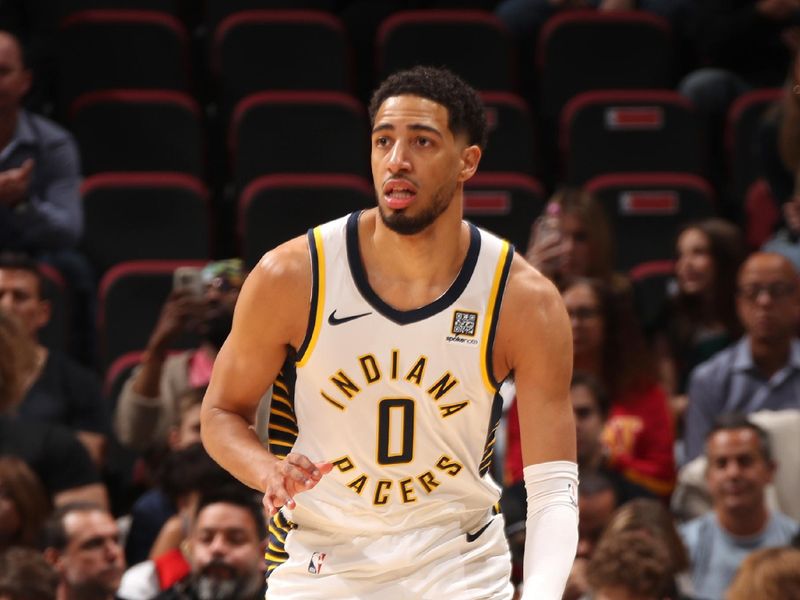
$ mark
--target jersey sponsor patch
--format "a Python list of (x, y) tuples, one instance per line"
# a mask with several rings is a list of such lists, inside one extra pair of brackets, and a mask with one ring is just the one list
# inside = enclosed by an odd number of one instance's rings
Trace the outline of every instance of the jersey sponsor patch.
[(326, 553), (314, 552), (311, 557), (308, 567), (308, 572), (317, 575), (321, 574), (322, 565), (326, 557)]
[(460, 335), (474, 337), (476, 333), (478, 313), (473, 312), (455, 310), (454, 314), (451, 333), (459, 337)]

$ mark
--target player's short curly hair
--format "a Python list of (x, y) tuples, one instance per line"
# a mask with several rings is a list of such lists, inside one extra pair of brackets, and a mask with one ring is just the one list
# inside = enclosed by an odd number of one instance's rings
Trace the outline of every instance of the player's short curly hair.
[(488, 129), (484, 106), (477, 92), (462, 79), (447, 69), (427, 66), (416, 66), (410, 69), (397, 72), (387, 78), (373, 94), (369, 106), (370, 123), (374, 125), (375, 115), (382, 104), (387, 98), (400, 95), (413, 95), (431, 100), (445, 107), (448, 112), (448, 126), (454, 135), (466, 133), (469, 145), (478, 145), (482, 150), (486, 146)]

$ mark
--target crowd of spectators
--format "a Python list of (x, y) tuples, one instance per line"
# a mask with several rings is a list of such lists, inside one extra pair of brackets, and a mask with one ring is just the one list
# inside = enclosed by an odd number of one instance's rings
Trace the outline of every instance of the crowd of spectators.
[[(579, 475), (580, 543), (564, 599), (742, 600), (800, 598), (800, 484), (795, 476), (800, 448), (800, 132), (800, 3), (796, 0), (602, 0), (512, 0), (465, 2), (340, 0), (329, 5), (347, 27), (357, 54), (357, 89), (367, 90), (371, 82), (372, 28), (398, 9), (470, 7), (495, 12), (517, 44), (521, 60), (534, 51), (540, 30), (553, 15), (578, 8), (615, 13), (640, 9), (667, 19), (683, 62), (677, 88), (704, 118), (712, 156), (706, 176), (722, 201), (717, 215), (676, 227), (670, 276), (644, 311), (637, 280), (618, 268), (613, 219), (589, 189), (554, 177), (543, 216), (530, 224), (529, 244), (516, 250), (559, 286), (572, 326), (575, 371), (570, 392), (576, 422)], [(259, 496), (234, 480), (208, 457), (199, 441), (199, 408), (217, 353), (227, 335), (247, 266), (224, 241), (233, 234), (224, 215), (215, 226), (221, 245), (199, 271), (199, 289), (176, 288), (164, 299), (134, 366), (112, 387), (96, 342), (101, 272), (83, 253), (82, 165), (78, 146), (55, 99), (53, 14), (42, 3), (0, 2), (0, 44), (0, 599), (136, 600), (186, 598), (249, 599), (264, 598), (266, 529)], [(753, 89), (780, 88), (784, 91), (760, 121), (755, 154), (778, 216), (771, 234), (753, 246), (743, 209), (726, 206), (730, 175), (722, 159), (725, 117), (736, 98)], [(519, 580), (526, 508), (513, 381), (503, 388), (506, 409), (493, 470), (503, 488), (502, 505)], [(53, 272), (63, 284), (70, 343), (55, 344), (45, 333), (54, 318), (56, 299), (47, 292)], [(254, 428), (267, 444), (271, 389), (263, 399)], [(187, 1), (179, 12), (199, 40), (209, 35)]]

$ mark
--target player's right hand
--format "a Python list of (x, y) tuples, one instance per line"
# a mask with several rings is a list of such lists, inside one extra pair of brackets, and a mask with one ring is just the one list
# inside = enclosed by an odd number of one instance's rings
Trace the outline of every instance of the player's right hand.
[(285, 459), (274, 461), (262, 479), (264, 492), (263, 505), (270, 516), (275, 515), (282, 506), (286, 506), (292, 510), (295, 506), (294, 498), (298, 493), (312, 489), (321, 480), (322, 476), (330, 472), (333, 464), (327, 461), (314, 463), (306, 456), (296, 453), (290, 453)]

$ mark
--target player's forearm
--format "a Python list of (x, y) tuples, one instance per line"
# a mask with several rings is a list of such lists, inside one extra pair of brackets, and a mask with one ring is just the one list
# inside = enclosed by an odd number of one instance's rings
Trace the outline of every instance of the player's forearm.
[(216, 408), (208, 408), (203, 411), (201, 430), (202, 441), (207, 451), (220, 465), (245, 484), (254, 489), (265, 492), (263, 478), (268, 466), (278, 459), (267, 450), (259, 440), (252, 426), (241, 415)]

